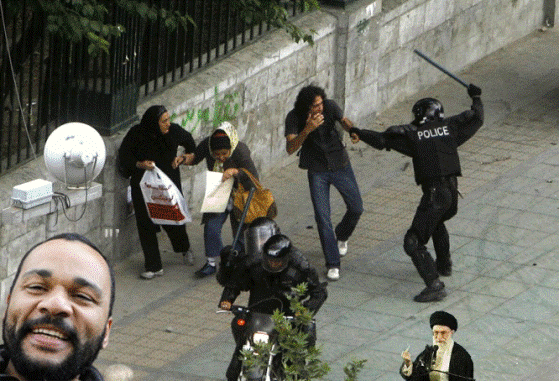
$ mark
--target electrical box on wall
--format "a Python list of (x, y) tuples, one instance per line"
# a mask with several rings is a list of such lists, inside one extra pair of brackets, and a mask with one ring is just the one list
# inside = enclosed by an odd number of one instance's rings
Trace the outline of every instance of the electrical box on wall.
[(19, 208), (25, 209), (29, 209), (48, 202), (52, 201), (53, 189), (52, 182), (41, 179), (37, 179), (32, 181), (22, 184), (13, 187), (12, 194), (12, 205)]

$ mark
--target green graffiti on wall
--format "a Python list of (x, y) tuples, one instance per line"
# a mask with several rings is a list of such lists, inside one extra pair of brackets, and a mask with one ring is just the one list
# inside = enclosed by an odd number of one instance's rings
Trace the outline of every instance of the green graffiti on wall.
[[(213, 106), (208, 107), (201, 109), (187, 109), (182, 119), (179, 124), (188, 131), (192, 133), (199, 127), (201, 123), (211, 123), (215, 128), (225, 121), (230, 121), (236, 119), (240, 108), (240, 101), (238, 92), (224, 94), (222, 99), (219, 99), (218, 89), (216, 85)], [(178, 116), (174, 113), (171, 117), (172, 121)]]

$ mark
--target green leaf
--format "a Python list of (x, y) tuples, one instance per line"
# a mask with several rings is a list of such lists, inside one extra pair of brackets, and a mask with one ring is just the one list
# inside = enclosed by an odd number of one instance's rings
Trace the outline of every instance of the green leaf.
[(93, 17), (95, 14), (96, 13), (94, 8), (89, 4), (87, 4), (83, 7), (82, 12), (82, 14), (85, 16), (89, 17)]
[(97, 33), (100, 33), (102, 28), (102, 24), (98, 21), (96, 20), (92, 20), (90, 24), (92, 30)]
[(145, 17), (147, 16), (149, 10), (148, 6), (144, 3), (139, 3), (137, 7), (137, 11), (140, 16)]

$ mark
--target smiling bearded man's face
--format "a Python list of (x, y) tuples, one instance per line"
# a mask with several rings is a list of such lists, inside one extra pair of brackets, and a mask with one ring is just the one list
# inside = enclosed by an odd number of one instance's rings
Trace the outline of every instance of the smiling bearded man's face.
[(3, 323), (3, 338), (10, 360), (6, 371), (23, 377), (27, 380), (73, 380), (94, 361), (100, 349), (107, 345), (112, 320), (109, 316), (111, 282), (108, 266), (100, 254), (88, 246), (80, 242), (57, 239), (42, 244), (33, 250), (25, 260), (9, 297)]
[[(13, 326), (9, 326), (4, 318), (3, 327), (3, 339), (9, 354), (10, 358), (19, 374), (30, 380), (53, 380), (61, 381), (72, 380), (77, 375), (81, 374), (86, 368), (92, 364), (103, 345), (104, 336), (105, 332), (97, 338), (81, 344), (74, 329), (65, 326), (62, 321), (45, 317), (34, 321), (27, 321), (17, 332)], [(52, 363), (29, 357), (23, 349), (23, 339), (29, 334), (33, 332), (33, 327), (40, 326), (46, 324), (52, 327), (56, 327), (65, 333), (66, 339), (74, 348), (70, 355), (60, 363)]]

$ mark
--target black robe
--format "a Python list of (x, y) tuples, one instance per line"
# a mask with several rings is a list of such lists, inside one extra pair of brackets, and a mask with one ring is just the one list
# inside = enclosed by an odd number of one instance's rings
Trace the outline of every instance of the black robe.
[[(474, 369), (473, 362), (468, 352), (460, 345), (455, 342), (453, 348), (449, 365), (449, 381), (464, 381), (473, 379)], [(429, 376), (424, 367), (419, 364), (419, 360), (425, 357), (425, 350), (419, 354), (413, 364), (413, 368), (411, 376), (406, 376), (402, 374), (403, 364), (400, 370), (400, 373), (404, 379), (411, 381), (429, 381)]]

